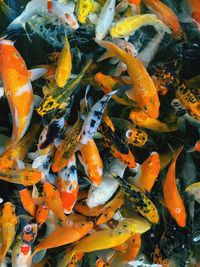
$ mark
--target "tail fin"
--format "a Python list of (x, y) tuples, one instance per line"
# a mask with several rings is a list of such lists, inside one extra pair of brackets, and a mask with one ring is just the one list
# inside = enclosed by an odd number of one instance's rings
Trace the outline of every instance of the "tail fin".
[(176, 162), (177, 160), (177, 159), (182, 151), (184, 147), (184, 145), (181, 146), (175, 151), (169, 143), (168, 145), (173, 154), (173, 161)]

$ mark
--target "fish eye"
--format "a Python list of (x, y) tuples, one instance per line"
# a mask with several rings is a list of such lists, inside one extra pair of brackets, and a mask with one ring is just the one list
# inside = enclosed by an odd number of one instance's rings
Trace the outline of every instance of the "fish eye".
[(26, 232), (30, 232), (31, 231), (31, 227), (28, 225), (24, 227), (24, 229)]
[(145, 111), (148, 111), (148, 106), (144, 106)]

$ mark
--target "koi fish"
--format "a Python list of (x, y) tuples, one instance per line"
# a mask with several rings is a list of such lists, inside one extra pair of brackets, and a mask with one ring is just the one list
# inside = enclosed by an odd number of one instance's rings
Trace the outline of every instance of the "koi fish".
[(74, 253), (83, 252), (87, 253), (90, 252), (98, 250), (106, 249), (114, 247), (119, 245), (123, 243), (129, 238), (130, 238), (131, 234), (129, 231), (123, 230), (125, 231), (115, 229), (113, 229), (108, 230), (104, 230), (92, 233), (92, 234), (86, 237), (85, 237), (80, 241), (78, 243), (74, 248), (73, 251)]
[(90, 12), (92, 12), (92, 11), (94, 7), (94, 0), (79, 0), (77, 4), (76, 10), (76, 14), (79, 22), (84, 24), (85, 22), (86, 24), (86, 21)]
[(6, 202), (3, 206), (2, 213), (0, 219), (1, 233), (1, 240), (0, 259), (0, 260), (1, 265), (4, 259), (4, 258), (14, 239), (16, 232), (15, 228), (18, 220), (17, 219), (15, 212), (15, 208), (13, 204), (9, 202)]
[(103, 163), (101, 158), (97, 147), (93, 139), (90, 139), (87, 144), (85, 144), (81, 145), (79, 149), (80, 153), (79, 155), (78, 153), (79, 159), (85, 170), (85, 171), (91, 182), (93, 186), (98, 186), (102, 183), (103, 167)]
[(199, 204), (200, 202), (200, 182), (195, 182), (197, 183), (193, 183), (188, 186), (185, 190), (187, 193), (193, 195), (195, 199)]
[[(40, 69), (36, 69), (29, 71), (27, 70), (26, 65), (23, 59), (19, 53), (14, 46), (13, 42), (9, 40), (1, 39), (0, 42), (0, 59), (1, 63), (0, 68), (0, 75), (3, 82), (5, 95), (8, 101), (12, 116), (13, 124), (13, 130), (10, 142), (6, 146), (5, 150), (7, 150), (15, 145), (19, 142), (26, 132), (30, 123), (33, 111), (34, 103), (34, 97), (32, 89), (31, 82), (35, 79), (40, 77), (47, 70)], [(23, 105), (20, 104), (23, 102)]]
[(39, 125), (36, 125), (36, 126), (32, 128), (30, 132), (25, 135), (18, 143), (18, 144), (12, 147), (3, 153), (4, 154), (0, 156), (0, 168), (3, 172), (4, 171), (11, 169), (16, 169), (21, 168), (22, 164), (23, 166), (23, 161), (29, 149), (33, 144), (35, 140), (35, 134), (39, 129)]
[[(118, 85), (125, 85), (125, 83), (118, 77), (114, 77), (107, 75), (104, 74), (100, 72), (97, 72), (94, 77), (95, 81), (105, 94), (112, 92), (113, 88)], [(127, 98), (127, 99), (122, 98), (116, 95), (113, 95), (112, 98), (114, 100), (118, 103), (122, 105), (129, 106), (136, 106), (136, 103), (132, 101)], [(101, 56), (99, 59), (102, 58)]]
[(144, 161), (140, 167), (138, 174), (134, 177), (134, 179), (133, 184), (143, 192), (146, 192), (144, 191), (150, 192), (159, 174), (160, 168), (160, 163), (159, 154), (156, 152), (152, 152), (148, 158)]
[(66, 216), (65, 216), (63, 208), (62, 203), (59, 192), (58, 191), (53, 185), (47, 182), (45, 182), (43, 186), (44, 201), (50, 210), (52, 210), (59, 219), (63, 221), (66, 221)]
[(176, 89), (177, 88), (175, 93), (176, 95), (176, 96), (182, 105), (184, 107), (191, 117), (198, 121), (200, 121), (200, 97), (197, 91), (194, 90), (189, 88), (189, 87), (175, 75), (175, 77), (173, 85)]
[(37, 224), (33, 223), (32, 224), (28, 224), (24, 226), (22, 233), (22, 239), (25, 243), (30, 245), (31, 244), (34, 242), (37, 236)]
[[(117, 180), (115, 180), (109, 172), (105, 172), (103, 175), (103, 179), (101, 185), (97, 187), (91, 186), (88, 193), (88, 197), (86, 202), (88, 206), (88, 207), (93, 208), (100, 205), (105, 204), (113, 195), (116, 191), (119, 186), (119, 184)], [(113, 160), (109, 166), (109, 170), (114, 172), (118, 174), (121, 177), (123, 177), (124, 172), (126, 168), (126, 165), (116, 159), (117, 160)]]
[(95, 30), (96, 34), (96, 38), (99, 40), (101, 40), (107, 35), (109, 31), (109, 27), (110, 27), (114, 18), (115, 12), (115, 5), (116, 1), (114, 0), (106, 0), (106, 1), (103, 7), (102, 8), (97, 21)]
[(53, 0), (51, 2), (51, 7), (49, 10), (48, 5), (48, 0), (31, 0), (26, 6), (23, 12), (15, 19), (8, 25), (7, 30), (10, 31), (15, 30), (22, 27), (26, 32), (25, 24), (26, 26), (27, 21), (33, 17), (34, 15), (55, 17), (63, 23), (66, 23), (70, 25), (73, 29), (77, 29), (79, 26), (75, 16), (69, 7), (58, 2)]
[(39, 138), (38, 145), (37, 145), (39, 150), (43, 150), (47, 148), (47, 147), (51, 145), (58, 136), (61, 130), (62, 129), (63, 129), (65, 121), (64, 117), (62, 117), (58, 119), (53, 119), (42, 131)]
[(102, 134), (107, 145), (111, 150), (112, 153), (115, 158), (119, 158), (122, 162), (122, 163), (126, 164), (129, 168), (134, 168), (136, 165), (134, 156), (129, 147), (128, 144), (123, 136), (118, 132), (113, 132), (112, 129), (105, 123), (103, 121), (99, 127), (99, 128), (100, 133)]
[(144, 131), (140, 129), (134, 128), (130, 129), (126, 131), (126, 136), (128, 143), (129, 143), (137, 147), (143, 147), (146, 143), (148, 140), (148, 134)]
[(31, 195), (30, 191), (26, 188), (24, 189), (19, 191), (19, 194), (22, 205), (25, 211), (26, 211), (34, 217), (36, 216), (36, 210), (37, 208), (35, 203)]
[(36, 220), (39, 226), (40, 226), (44, 223), (46, 222), (49, 212), (49, 208), (45, 205), (39, 205), (36, 212)]
[(181, 36), (183, 33), (178, 19), (176, 15), (173, 11), (172, 9), (171, 9), (166, 5), (162, 2), (158, 0), (145, 0), (143, 1), (146, 6), (147, 6), (149, 10), (157, 15), (157, 17), (171, 29), (174, 36)]
[(121, 208), (121, 207), (124, 203), (125, 199), (124, 194), (122, 191), (119, 191), (114, 198), (110, 201), (104, 206), (102, 214), (99, 216), (96, 223), (97, 225), (106, 223), (108, 221), (112, 218), (117, 210)]
[[(151, 78), (142, 63), (136, 58), (124, 51), (119, 48), (111, 42), (103, 41), (96, 41), (97, 43), (108, 50), (107, 54), (109, 58), (114, 56), (119, 58), (123, 62), (127, 65), (127, 70), (131, 80), (131, 82), (134, 88), (129, 90), (125, 92), (129, 98), (137, 102), (141, 109), (146, 113), (152, 118), (157, 118), (159, 115), (159, 110), (160, 104), (157, 91), (155, 86)], [(140, 77), (139, 82), (138, 77)]]
[(159, 19), (154, 15), (152, 14), (144, 14), (140, 15), (136, 15), (127, 17), (120, 20), (114, 23), (113, 26), (110, 27), (110, 34), (112, 38), (121, 38), (126, 37), (131, 35), (137, 30), (143, 26), (150, 25), (152, 25), (155, 29), (155, 30), (159, 32), (164, 31), (168, 33), (171, 33), (170, 29)]
[(81, 130), (83, 126), (84, 122), (84, 120), (79, 116), (76, 122), (71, 129), (67, 133), (65, 138), (58, 147), (55, 154), (52, 165), (52, 171), (55, 172), (61, 171), (61, 169), (65, 167), (69, 162), (69, 161), (74, 154), (78, 147), (81, 136)]
[(145, 128), (153, 131), (160, 132), (169, 132), (176, 131), (178, 128), (177, 123), (173, 123), (169, 124), (162, 122), (155, 118), (150, 118), (146, 113), (142, 111), (138, 111), (132, 110), (130, 113), (130, 118), (134, 124), (138, 126), (139, 127)]
[(137, 215), (135, 215), (131, 218), (127, 218), (120, 220), (117, 226), (117, 229), (127, 230), (131, 232), (131, 234), (142, 234), (149, 230), (151, 228), (151, 224), (145, 219)]
[(69, 79), (71, 74), (72, 64), (72, 58), (70, 49), (70, 45), (67, 37), (65, 37), (65, 44), (61, 52), (59, 57), (55, 74), (55, 80), (58, 87), (64, 87), (67, 82)]
[(31, 186), (37, 183), (42, 180), (44, 176), (42, 172), (36, 169), (31, 168), (27, 168), (25, 169), (15, 170), (0, 172), (0, 180), (2, 180), (11, 183), (20, 184), (26, 186)]
[(114, 258), (119, 262), (123, 263), (128, 263), (129, 261), (133, 261), (137, 256), (140, 250), (142, 244), (141, 235), (139, 234), (134, 234), (125, 242), (126, 246), (124, 250), (122, 251), (115, 252)]
[(46, 181), (47, 180), (51, 177), (53, 177), (53, 175), (49, 174), (50, 169), (53, 156), (55, 151), (55, 147), (54, 144), (52, 144), (49, 146), (44, 150), (39, 150), (39, 149), (34, 153), (32, 153), (29, 155), (33, 160), (32, 164), (32, 168), (42, 171), (43, 175), (42, 182)]
[(73, 155), (67, 166), (61, 170), (58, 174), (57, 184), (58, 190), (60, 194), (61, 199), (63, 208), (64, 208), (64, 213), (67, 214), (71, 213), (74, 206), (76, 202), (79, 189), (77, 173), (76, 164), (76, 160), (75, 155)]
[(66, 108), (70, 103), (70, 97), (84, 76), (92, 61), (91, 58), (90, 58), (76, 79), (72, 79), (65, 85), (63, 89), (59, 89), (57, 88), (52, 92), (54, 93), (45, 95), (39, 107), (36, 109), (38, 114), (41, 116), (43, 116), (55, 110), (60, 109)]
[(12, 266), (15, 267), (31, 267), (32, 265), (31, 250), (31, 246), (27, 244), (24, 243), (23, 240), (18, 240), (12, 250), (12, 255), (11, 253), (12, 259)]
[(93, 138), (93, 137), (97, 130), (102, 118), (103, 114), (104, 111), (107, 105), (107, 104), (111, 98), (118, 90), (115, 90), (102, 97), (91, 109), (91, 110), (85, 120), (82, 127), (81, 134), (80, 143), (85, 144), (87, 144), (90, 139)]
[(102, 212), (102, 208), (104, 207), (103, 205), (99, 205), (99, 206), (93, 208), (89, 208), (85, 201), (86, 200), (81, 200), (83, 201), (79, 201), (75, 204), (74, 209), (76, 211), (85, 216), (91, 217), (95, 217), (99, 216)]
[(45, 238), (41, 240), (39, 244), (35, 246), (34, 251), (32, 255), (33, 256), (38, 252), (42, 250), (58, 247), (64, 245), (75, 242), (83, 237), (91, 230), (93, 226), (93, 222), (87, 221), (89, 222), (75, 222), (71, 225), (67, 225), (60, 227), (59, 227), (53, 232)]
[(117, 175), (114, 173), (112, 173), (113, 176), (118, 179), (119, 182), (121, 186), (124, 190), (127, 195), (128, 195), (130, 202), (131, 206), (135, 209), (151, 222), (154, 223), (158, 223), (159, 219), (158, 211), (152, 201), (145, 195), (136, 187), (130, 184), (119, 176), (115, 176)]
[(156, 244), (156, 247), (153, 253), (153, 263), (156, 264), (160, 264), (164, 267), (168, 267), (169, 265), (169, 259), (163, 259), (160, 249)]
[(168, 169), (168, 171), (163, 184), (163, 190), (164, 200), (165, 204), (171, 215), (175, 220), (180, 227), (185, 227), (186, 223), (186, 212), (183, 201), (178, 190), (176, 183), (176, 178), (175, 174), (176, 162), (179, 155), (183, 149), (182, 145), (173, 155), (173, 159)]
[(147, 68), (152, 60), (153, 60), (159, 48), (165, 34), (164, 30), (163, 32), (159, 32), (154, 36), (143, 50), (139, 53), (137, 57), (144, 65)]

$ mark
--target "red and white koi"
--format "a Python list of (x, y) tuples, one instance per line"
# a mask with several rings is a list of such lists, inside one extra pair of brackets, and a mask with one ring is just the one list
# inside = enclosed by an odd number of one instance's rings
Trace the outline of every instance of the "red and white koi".
[(76, 159), (74, 154), (70, 159), (70, 160), (67, 166), (62, 169), (58, 174), (57, 184), (58, 190), (60, 194), (61, 199), (64, 210), (64, 213), (67, 214), (71, 213), (74, 205), (75, 205), (77, 198), (79, 188), (78, 183), (77, 173), (76, 164)]

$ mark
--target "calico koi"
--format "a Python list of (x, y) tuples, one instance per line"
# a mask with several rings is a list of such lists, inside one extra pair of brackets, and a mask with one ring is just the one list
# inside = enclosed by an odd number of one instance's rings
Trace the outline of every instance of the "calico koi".
[(76, 165), (76, 162), (75, 155), (73, 155), (67, 166), (61, 170), (58, 174), (57, 183), (58, 190), (60, 194), (61, 202), (62, 200), (62, 205), (64, 209), (64, 213), (67, 214), (71, 213), (74, 206), (76, 202), (79, 189)]

